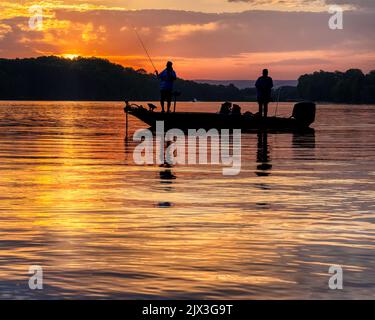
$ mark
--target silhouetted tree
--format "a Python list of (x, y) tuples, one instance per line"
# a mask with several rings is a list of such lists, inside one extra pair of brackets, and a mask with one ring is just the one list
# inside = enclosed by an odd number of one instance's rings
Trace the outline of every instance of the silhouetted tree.
[[(53, 56), (45, 57), (21, 59), (0, 59), (0, 99), (19, 100), (109, 100), (120, 101), (125, 99), (132, 100), (159, 100), (159, 83), (155, 76), (142, 69), (136, 70), (112, 63), (107, 60), (95, 58), (84, 58), (80, 57), (72, 60)], [(329, 72), (321, 71), (304, 75), (299, 78), (297, 90), (292, 87), (283, 87), (280, 96), (280, 101), (296, 100), (300, 98), (317, 101), (353, 103), (375, 103), (375, 70), (366, 75), (359, 69), (351, 69), (345, 72)], [(256, 101), (256, 88), (239, 89), (232, 84), (228, 86), (205, 84), (178, 79), (175, 89), (182, 92), (181, 100), (220, 101)], [(278, 95), (276, 89), (274, 96)]]
[(371, 71), (368, 75), (364, 75), (362, 71), (358, 69), (351, 69), (344, 72), (328, 72), (322, 71), (304, 75), (299, 78), (297, 87), (301, 98), (310, 100), (343, 103), (375, 103), (375, 82), (374, 84), (375, 71)]
[[(111, 63), (107, 60), (95, 58), (84, 58), (80, 57), (72, 60), (52, 56), (46, 57), (23, 59), (0, 59), (0, 99), (50, 100), (125, 100), (159, 100), (159, 84), (156, 77), (142, 69), (136, 71), (131, 68), (125, 68), (120, 65)], [(251, 98), (255, 100), (255, 95), (249, 95), (247, 90), (241, 90), (232, 85), (228, 86), (218, 86), (177, 79), (176, 84), (176, 90), (181, 91), (183, 100), (197, 99), (202, 101), (215, 100), (219, 101), (228, 100), (245, 101)]]

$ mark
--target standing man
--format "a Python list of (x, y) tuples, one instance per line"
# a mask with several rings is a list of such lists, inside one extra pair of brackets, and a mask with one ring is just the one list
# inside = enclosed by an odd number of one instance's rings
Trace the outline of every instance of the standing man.
[(257, 91), (257, 98), (259, 106), (259, 116), (262, 117), (263, 111), (263, 106), (264, 108), (264, 117), (267, 118), (268, 110), (268, 105), (271, 100), (271, 94), (273, 86), (273, 82), (272, 78), (268, 76), (269, 72), (268, 69), (264, 69), (263, 72), (263, 76), (259, 77), (255, 84)]
[(163, 114), (165, 112), (164, 105), (165, 105), (165, 101), (167, 101), (167, 110), (168, 114), (170, 112), (172, 97), (173, 86), (174, 82), (177, 78), (175, 71), (173, 69), (173, 63), (170, 61), (167, 62), (166, 69), (160, 74), (156, 71), (157, 78), (160, 79), (161, 104)]

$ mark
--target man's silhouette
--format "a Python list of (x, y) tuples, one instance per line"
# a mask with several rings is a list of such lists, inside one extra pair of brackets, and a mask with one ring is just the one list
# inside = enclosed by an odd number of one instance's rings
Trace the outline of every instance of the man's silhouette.
[(259, 106), (259, 116), (262, 117), (263, 113), (263, 108), (264, 110), (264, 116), (266, 119), (268, 112), (268, 105), (271, 100), (271, 94), (273, 86), (273, 82), (272, 78), (268, 76), (268, 69), (264, 69), (263, 72), (263, 76), (259, 77), (255, 84), (257, 91), (257, 98)]
[(167, 104), (167, 112), (170, 112), (172, 98), (173, 86), (174, 82), (177, 78), (175, 71), (173, 69), (173, 63), (169, 61), (166, 66), (166, 69), (162, 72), (159, 74), (156, 70), (156, 74), (160, 80), (160, 86), (161, 98), (160, 103), (161, 101), (162, 112), (165, 112), (164, 106), (166, 100)]

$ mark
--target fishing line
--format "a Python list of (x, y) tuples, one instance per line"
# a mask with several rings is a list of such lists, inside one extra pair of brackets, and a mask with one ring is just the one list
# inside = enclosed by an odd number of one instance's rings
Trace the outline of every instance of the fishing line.
[(155, 73), (157, 71), (155, 66), (146, 47), (136, 28), (132, 27), (134, 31), (137, 36), (137, 37), (143, 48), (151, 64), (154, 69)]

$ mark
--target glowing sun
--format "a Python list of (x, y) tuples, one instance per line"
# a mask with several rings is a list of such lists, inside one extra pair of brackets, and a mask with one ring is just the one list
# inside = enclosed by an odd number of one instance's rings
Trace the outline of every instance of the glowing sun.
[(67, 59), (71, 59), (72, 60), (79, 57), (81, 55), (75, 54), (63, 54), (60, 56)]

